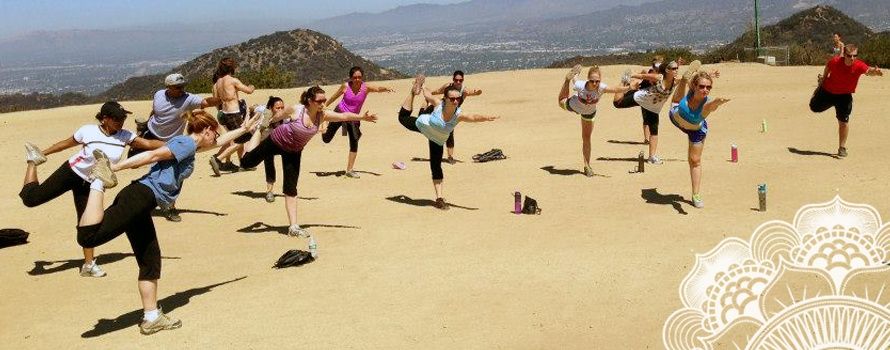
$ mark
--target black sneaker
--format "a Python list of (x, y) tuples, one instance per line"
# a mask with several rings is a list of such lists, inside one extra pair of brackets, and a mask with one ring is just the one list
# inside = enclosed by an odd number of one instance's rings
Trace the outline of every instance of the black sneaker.
[(435, 201), (434, 205), (437, 209), (444, 210), (449, 210), (449, 206), (447, 202), (443, 198), (440, 197)]
[(230, 161), (228, 161), (224, 163), (221, 163), (220, 168), (220, 170), (225, 171), (234, 172), (238, 172), (240, 168), (236, 165)]
[(172, 208), (164, 209), (163, 212), (163, 216), (164, 216), (166, 220), (173, 222), (181, 222), (181, 217), (178, 213), (178, 210), (174, 207), (170, 207)]
[(840, 147), (838, 150), (838, 157), (840, 157), (842, 158), (847, 156), (848, 155), (847, 150), (845, 147)]

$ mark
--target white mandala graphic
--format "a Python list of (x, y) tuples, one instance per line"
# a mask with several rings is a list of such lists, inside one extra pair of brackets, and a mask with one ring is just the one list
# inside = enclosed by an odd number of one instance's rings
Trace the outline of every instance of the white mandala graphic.
[(836, 196), (831, 202), (801, 207), (792, 222), (770, 221), (758, 227), (749, 241), (737, 238), (727, 238), (710, 251), (696, 256), (696, 264), (679, 286), (679, 294), (684, 307), (674, 312), (666, 321), (663, 332), (663, 343), (668, 350), (765, 349), (890, 349), (890, 266), (886, 263), (890, 249), (890, 223), (884, 225), (878, 212), (871, 206), (848, 203)]

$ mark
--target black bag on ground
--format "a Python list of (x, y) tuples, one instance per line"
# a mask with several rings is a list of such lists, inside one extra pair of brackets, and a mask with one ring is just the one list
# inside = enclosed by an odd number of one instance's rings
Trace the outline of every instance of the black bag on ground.
[(19, 229), (0, 229), (0, 248), (8, 247), (17, 245), (26, 244), (29, 233), (23, 230)]
[(308, 251), (294, 249), (296, 250), (290, 250), (283, 254), (273, 266), (273, 268), (282, 268), (294, 266), (299, 266), (313, 262), (315, 260)]
[(542, 209), (538, 205), (537, 201), (529, 196), (525, 196), (522, 211), (523, 214), (540, 215)]
[(496, 160), (501, 160), (507, 158), (500, 149), (492, 149), (492, 150), (479, 154), (473, 156), (472, 159), (477, 162), (486, 162)]

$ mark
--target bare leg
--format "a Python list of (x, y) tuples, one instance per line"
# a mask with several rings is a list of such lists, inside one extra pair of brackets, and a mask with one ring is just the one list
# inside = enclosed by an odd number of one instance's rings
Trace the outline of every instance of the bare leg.
[(443, 180), (433, 180), (433, 182), (434, 190), (436, 194), (436, 198), (443, 198), (443, 192), (444, 194), (443, 185)]
[(224, 150), (223, 150), (216, 155), (217, 159), (221, 159), (225, 158), (229, 162), (231, 155), (235, 153), (235, 152), (239, 152), (239, 159), (243, 154), (243, 147), (240, 145), (234, 143), (230, 143), (225, 146)]
[(700, 185), (702, 174), (701, 158), (704, 146), (703, 142), (698, 144), (690, 144), (688, 151), (689, 156), (688, 160), (689, 164), (693, 195), (696, 195), (700, 193)]
[(581, 120), (582, 142), (582, 150), (584, 161), (585, 166), (590, 166), (591, 148), (591, 140), (590, 140), (594, 126), (594, 123), (583, 120)]
[(656, 155), (657, 148), (658, 142), (658, 135), (649, 135), (648, 142), (649, 140), (649, 156), (650, 158)]
[(273, 191), (274, 183), (274, 182), (272, 183), (267, 183), (267, 191), (265, 192), (271, 192)]
[(244, 150), (245, 152), (249, 152), (253, 150), (259, 145), (262, 140), (261, 132), (254, 132), (251, 138), (248, 142), (243, 145), (244, 146)]
[(157, 301), (157, 292), (158, 280), (142, 280), (138, 282), (138, 287), (142, 302), (144, 310), (149, 311), (158, 310)]
[(838, 131), (839, 131), (838, 136), (839, 134), (839, 147), (845, 147), (845, 146), (849, 131), (849, 128), (848, 123), (842, 122), (838, 122), (839, 126)]
[(563, 104), (563, 100), (568, 99), (570, 93), (571, 77), (567, 77), (562, 85), (561, 90), (558, 97), (558, 102)]
[(290, 226), (297, 224), (297, 196), (291, 196), (285, 195), (285, 205), (289, 223)]
[(30, 162), (28, 162), (27, 165), (26, 172), (23, 185), (34, 182), (38, 182), (37, 173), (37, 166)]
[(349, 152), (348, 155), (347, 169), (345, 170), (348, 172), (353, 170), (357, 155), (357, 152)]
[(94, 252), (94, 248), (83, 248), (83, 252), (85, 263), (86, 264), (90, 264), (95, 259)]
[[(644, 142), (648, 142), (647, 143), (650, 141), (651, 133), (648, 125), (643, 125)], [(651, 153), (651, 148), (650, 150), (650, 155)]]
[(102, 222), (104, 218), (104, 193), (105, 192), (91, 189), (89, 195), (85, 210), (80, 219), (79, 226), (89, 226), (98, 224)]

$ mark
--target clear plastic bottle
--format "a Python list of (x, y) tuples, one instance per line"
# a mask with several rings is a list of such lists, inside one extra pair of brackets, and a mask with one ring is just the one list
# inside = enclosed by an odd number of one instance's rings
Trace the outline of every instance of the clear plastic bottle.
[(318, 258), (317, 243), (313, 236), (309, 235), (308, 240), (308, 247), (310, 255), (314, 258)]

